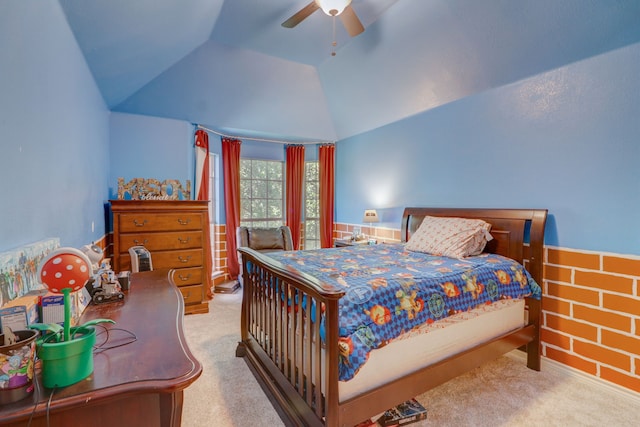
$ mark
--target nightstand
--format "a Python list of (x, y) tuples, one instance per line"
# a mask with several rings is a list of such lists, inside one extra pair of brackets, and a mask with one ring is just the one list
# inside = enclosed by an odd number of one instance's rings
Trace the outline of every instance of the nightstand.
[(334, 239), (334, 247), (341, 247), (352, 246), (361, 245), (376, 244), (377, 242), (376, 240), (372, 239), (369, 240), (367, 239), (356, 241), (354, 241), (350, 239)]

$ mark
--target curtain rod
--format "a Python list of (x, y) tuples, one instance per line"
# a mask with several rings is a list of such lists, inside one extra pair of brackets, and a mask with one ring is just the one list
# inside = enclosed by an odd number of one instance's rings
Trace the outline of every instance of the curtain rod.
[(285, 140), (270, 139), (251, 137), (246, 137), (224, 134), (220, 132), (206, 127), (198, 124), (197, 123), (196, 128), (204, 130), (210, 132), (223, 137), (230, 138), (240, 139), (275, 143), (297, 145), (315, 145), (334, 144), (334, 141), (305, 142), (283, 141)]

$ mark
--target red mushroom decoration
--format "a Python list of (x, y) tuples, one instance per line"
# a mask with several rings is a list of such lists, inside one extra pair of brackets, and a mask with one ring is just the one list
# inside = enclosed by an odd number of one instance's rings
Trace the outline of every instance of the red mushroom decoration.
[(40, 272), (40, 278), (42, 282), (49, 291), (56, 293), (63, 293), (63, 289), (69, 288), (71, 292), (81, 289), (86, 283), (90, 276), (91, 270), (91, 264), (88, 258), (85, 254), (73, 248), (63, 248), (53, 252), (41, 263)]
[(64, 297), (64, 341), (68, 341), (70, 332), (70, 293), (81, 289), (89, 279), (92, 271), (91, 266), (91, 262), (85, 254), (75, 248), (65, 247), (51, 252), (48, 256), (44, 258), (39, 267), (39, 276), (41, 281), (50, 292), (57, 293), (62, 293)]

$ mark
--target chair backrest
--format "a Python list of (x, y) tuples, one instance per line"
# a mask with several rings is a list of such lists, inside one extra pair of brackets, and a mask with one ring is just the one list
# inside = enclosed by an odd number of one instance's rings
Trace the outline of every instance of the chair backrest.
[(288, 251), (293, 250), (293, 244), (291, 232), (289, 226), (282, 226), (275, 228), (257, 228), (241, 226), (236, 228), (236, 239), (237, 247), (249, 247), (260, 252), (283, 251)]

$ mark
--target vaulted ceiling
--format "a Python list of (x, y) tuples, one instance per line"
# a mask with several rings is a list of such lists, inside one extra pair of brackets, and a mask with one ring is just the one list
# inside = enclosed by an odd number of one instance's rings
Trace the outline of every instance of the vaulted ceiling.
[(338, 19), (335, 23), (336, 55), (331, 57), (334, 19), (318, 10), (293, 29), (283, 28), (280, 24), (311, 1), (307, 0), (58, 0), (108, 107), (114, 111), (179, 119), (242, 136), (270, 137), (295, 141), (340, 140), (468, 96), (640, 41), (640, 1), (634, 0), (352, 0), (352, 7), (366, 28), (363, 33), (351, 39)]

